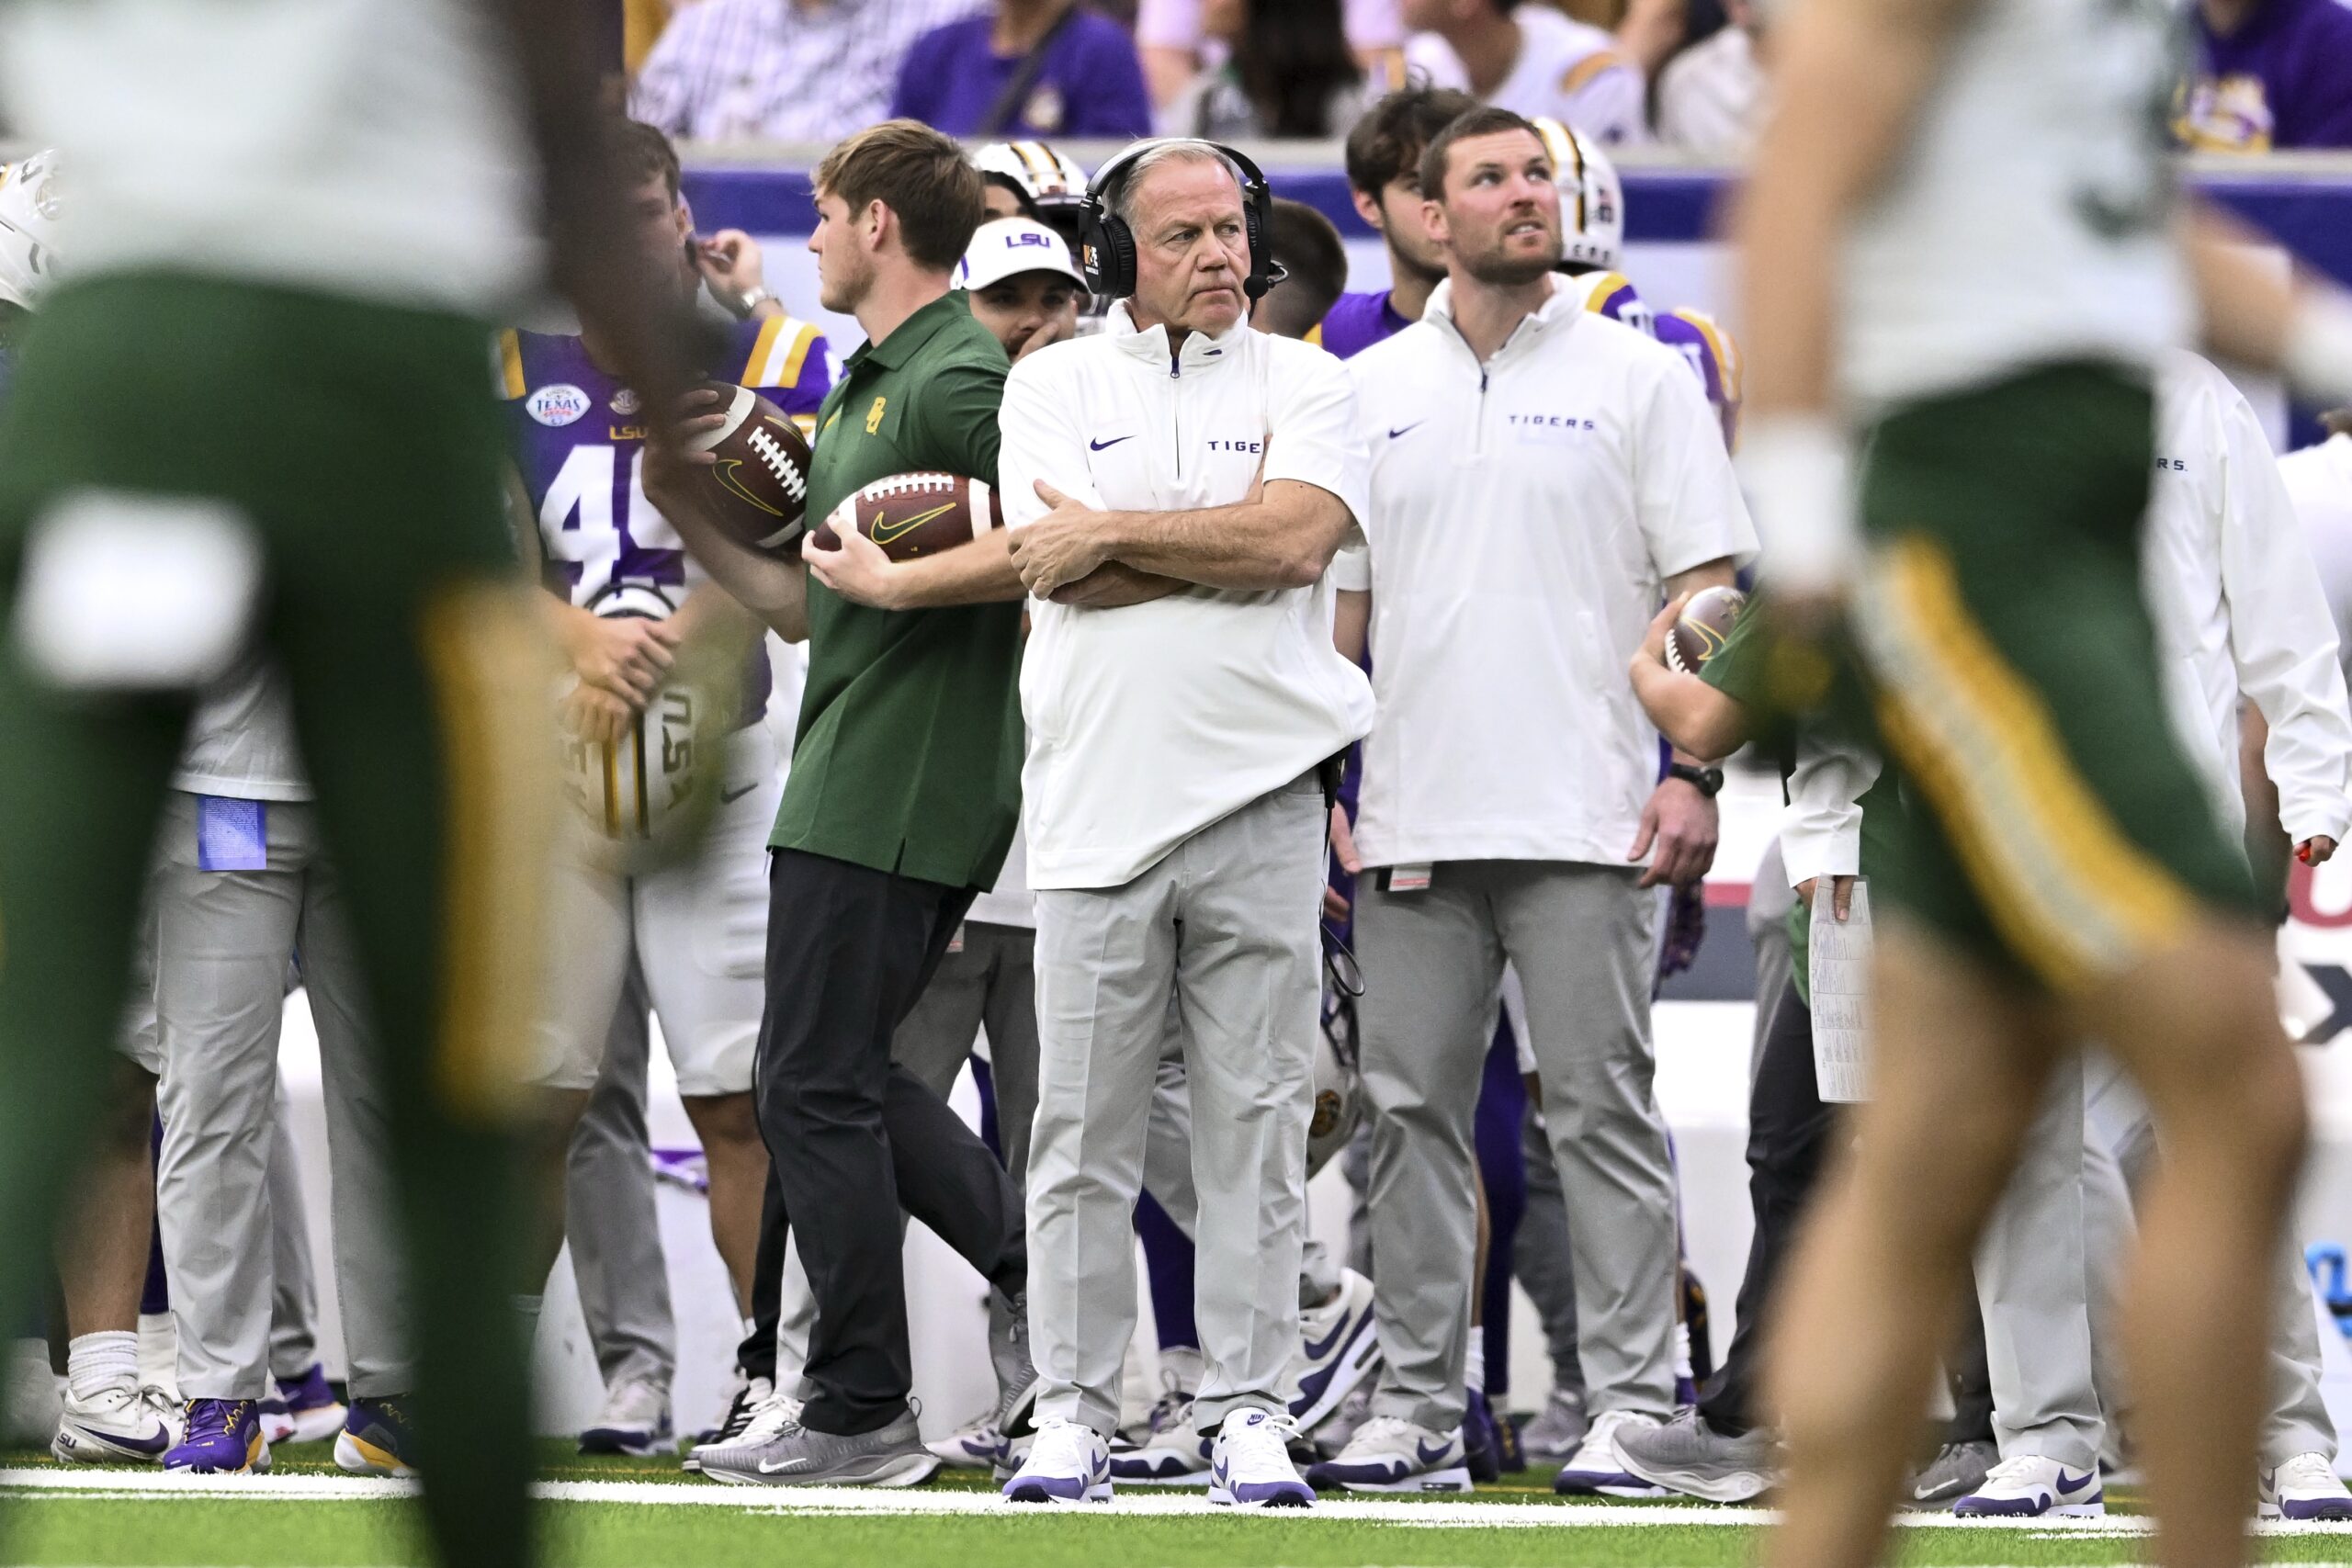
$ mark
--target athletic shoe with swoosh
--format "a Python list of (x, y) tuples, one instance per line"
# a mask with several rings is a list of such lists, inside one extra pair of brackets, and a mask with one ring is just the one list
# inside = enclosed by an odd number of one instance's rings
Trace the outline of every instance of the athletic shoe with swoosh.
[(780, 1425), (767, 1442), (701, 1450), (702, 1472), (707, 1479), (734, 1485), (854, 1485), (889, 1488), (919, 1485), (933, 1478), (942, 1461), (923, 1446), (912, 1411), (904, 1412), (881, 1428), (860, 1434), (835, 1434), (815, 1431), (796, 1419)]
[(270, 1449), (260, 1427), (258, 1402), (254, 1400), (194, 1399), (187, 1403), (184, 1438), (163, 1457), (165, 1471), (202, 1473), (266, 1472), (271, 1467)]
[(1230, 1412), (1222, 1422), (1213, 1442), (1208, 1502), (1216, 1506), (1249, 1507), (1312, 1507), (1315, 1491), (1300, 1478), (1289, 1453), (1289, 1444), (1298, 1437), (1298, 1428), (1287, 1416), (1251, 1407)]
[(1310, 1466), (1306, 1479), (1316, 1488), (1367, 1493), (1463, 1493), (1473, 1488), (1461, 1431), (1440, 1432), (1395, 1416), (1374, 1415), (1363, 1425), (1337, 1457)]
[(1079, 1423), (1051, 1417), (1039, 1425), (1028, 1457), (1001, 1491), (1009, 1502), (1034, 1504), (1074, 1504), (1110, 1501), (1114, 1492), (1107, 1443), (1103, 1437)]
[(2327, 1454), (2312, 1451), (2293, 1456), (2274, 1469), (2266, 1467), (2259, 1472), (2258, 1517), (2300, 1521), (2352, 1519), (2352, 1493), (2336, 1474)]
[(417, 1474), (412, 1421), (404, 1396), (366, 1397), (352, 1397), (344, 1428), (336, 1438), (334, 1453), (337, 1467), (349, 1473), (405, 1478)]
[(158, 1388), (125, 1382), (108, 1385), (85, 1399), (68, 1391), (51, 1446), (51, 1454), (62, 1463), (157, 1463), (180, 1438), (179, 1410)]
[(1555, 1474), (1553, 1488), (1557, 1495), (1643, 1497), (1664, 1495), (1666, 1490), (1627, 1470), (1616, 1438), (1621, 1432), (1638, 1427), (1655, 1427), (1661, 1424), (1655, 1416), (1622, 1409), (1601, 1413), (1594, 1418), (1581, 1445)]
[(1981, 1488), (1953, 1504), (1952, 1514), (1965, 1517), (2105, 1517), (2103, 1492), (2096, 1464), (2079, 1473), (2072, 1473), (2056, 1460), (2026, 1453), (1994, 1465)]
[(1380, 1351), (1374, 1314), (1374, 1291), (1370, 1280), (1351, 1269), (1342, 1269), (1338, 1291), (1329, 1301), (1301, 1313), (1302, 1358), (1300, 1362), (1299, 1391), (1289, 1405), (1291, 1417), (1303, 1431), (1310, 1431), (1342, 1404), (1347, 1396), (1379, 1365)]

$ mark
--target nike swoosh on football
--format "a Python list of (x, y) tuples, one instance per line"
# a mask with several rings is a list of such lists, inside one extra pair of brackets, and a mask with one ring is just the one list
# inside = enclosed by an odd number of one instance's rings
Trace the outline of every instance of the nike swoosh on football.
[(2087, 1472), (2081, 1477), (2071, 1482), (2061, 1469), (2056, 1483), (2056, 1489), (2061, 1495), (2071, 1495), (2078, 1493), (2092, 1483), (2097, 1474), (2096, 1471)]
[(1427, 421), (1418, 421), (1402, 427), (1390, 428), (1387, 433), (1389, 438), (1393, 440), (1398, 438), (1415, 429), (1422, 423)]
[(1090, 440), (1090, 449), (1098, 452), (1126, 440), (1133, 439), (1132, 435), (1124, 435), (1107, 440)]
[(1430, 1446), (1425, 1441), (1417, 1441), (1416, 1451), (1419, 1461), (1424, 1467), (1435, 1465), (1446, 1457), (1451, 1442), (1442, 1439), (1437, 1445), (1434, 1452), (1430, 1451)]
[(757, 780), (731, 792), (722, 791), (718, 798), (722, 804), (730, 803), (751, 793), (759, 787)]
[(885, 517), (877, 518), (872, 527), (870, 536), (876, 544), (887, 544), (925, 523), (953, 511), (956, 503), (950, 502), (895, 522)]

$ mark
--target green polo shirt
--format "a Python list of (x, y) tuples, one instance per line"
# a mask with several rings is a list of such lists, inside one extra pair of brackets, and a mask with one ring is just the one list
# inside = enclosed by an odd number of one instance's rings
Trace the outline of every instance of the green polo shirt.
[[(809, 664), (789, 778), (770, 843), (926, 881), (984, 889), (996, 880), (1015, 829), (1024, 739), (1018, 696), (1023, 604), (1016, 603), (890, 612), (852, 604), (812, 578), (808, 583)], [(944, 470), (996, 482), (1000, 441), (998, 414), (1009, 363), (998, 341), (971, 317), (964, 292), (951, 292), (853, 354), (820, 410), (809, 475), (808, 516), (824, 517), (853, 491), (876, 479), (912, 470)]]

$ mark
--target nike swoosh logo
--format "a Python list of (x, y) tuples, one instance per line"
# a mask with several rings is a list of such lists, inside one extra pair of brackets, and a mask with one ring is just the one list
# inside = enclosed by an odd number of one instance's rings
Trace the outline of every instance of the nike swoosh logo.
[(2056, 1483), (2056, 1490), (2063, 1495), (2072, 1495), (2080, 1492), (2092, 1483), (2096, 1478), (2097, 1471), (2086, 1472), (2082, 1477), (2070, 1482), (2061, 1469)]
[(812, 1461), (806, 1456), (776, 1463), (761, 1461), (757, 1467), (761, 1473), (771, 1474), (805, 1468)]
[(895, 522), (885, 517), (877, 518), (872, 527), (870, 536), (876, 544), (886, 545), (898, 537), (928, 522), (953, 511), (956, 503), (950, 502)]
[(743, 465), (740, 458), (724, 458), (711, 469), (715, 480), (739, 499), (757, 509), (778, 518), (784, 515), (778, 509), (745, 486), (737, 476), (736, 470)]
[(1343, 1314), (1340, 1322), (1335, 1325), (1329, 1335), (1320, 1342), (1310, 1342), (1305, 1346), (1306, 1356), (1311, 1361), (1320, 1360), (1328, 1355), (1342, 1336), (1348, 1326), (1348, 1317)]
[(119, 1446), (148, 1453), (159, 1453), (171, 1446), (170, 1429), (159, 1422), (152, 1437), (138, 1438), (110, 1435), (109, 1440)]
[(1419, 1461), (1424, 1467), (1435, 1465), (1447, 1456), (1451, 1444), (1449, 1440), (1441, 1440), (1432, 1451), (1430, 1444), (1425, 1441), (1417, 1441), (1416, 1451)]
[(1426, 420), (1414, 422), (1405, 426), (1392, 428), (1387, 431), (1388, 438), (1393, 440), (1398, 438), (1415, 429)]
[(1090, 449), (1098, 452), (1133, 438), (1132, 435), (1124, 435), (1107, 440), (1090, 440)]
[(758, 788), (758, 783), (755, 781), (731, 792), (722, 791), (718, 798), (722, 804), (730, 803), (746, 795)]

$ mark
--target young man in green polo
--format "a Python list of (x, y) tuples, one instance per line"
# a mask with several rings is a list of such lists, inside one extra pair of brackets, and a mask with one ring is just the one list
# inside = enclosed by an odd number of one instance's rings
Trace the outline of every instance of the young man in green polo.
[[(1013, 1430), (1033, 1382), (1022, 1339), (1026, 1269), (1019, 1201), (997, 1160), (940, 1098), (890, 1060), (891, 1039), (951, 941), (973, 896), (994, 882), (1015, 831), (1023, 739), (1017, 693), (1023, 590), (997, 529), (979, 542), (896, 570), (854, 529), (837, 549), (783, 563), (729, 542), (696, 511), (696, 488), (655, 466), (647, 488), (714, 576), (786, 638), (811, 644), (792, 772), (774, 833), (764, 1016), (755, 1069), (754, 1096), (773, 1161), (762, 1282), (776, 1272), (786, 1218), (819, 1308), (800, 1392), (781, 1389), (736, 1441), (697, 1450), (704, 1472), (724, 1482), (902, 1485), (926, 1479), (941, 1462), (921, 1444), (913, 1416), (898, 1214), (902, 1206), (960, 1252), (993, 1286), (991, 1346), (1004, 1398), (999, 1426)], [(983, 212), (982, 179), (951, 140), (903, 119), (870, 128), (836, 146), (815, 173), (821, 303), (855, 316), (867, 333), (820, 411), (808, 502), (812, 520), (871, 480), (911, 470), (947, 470), (995, 481), (1006, 355), (947, 282)]]

